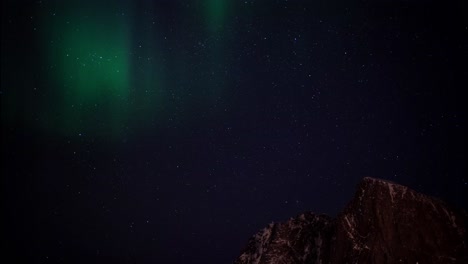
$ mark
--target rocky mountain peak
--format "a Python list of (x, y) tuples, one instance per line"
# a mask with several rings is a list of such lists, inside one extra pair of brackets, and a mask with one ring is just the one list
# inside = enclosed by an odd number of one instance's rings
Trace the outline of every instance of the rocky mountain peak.
[(385, 180), (366, 177), (359, 184), (355, 196), (341, 213), (334, 219), (325, 215), (316, 215), (310, 212), (302, 214), (283, 223), (272, 223), (249, 240), (248, 245), (235, 263), (392, 263), (468, 263), (467, 242), (467, 214), (450, 207), (440, 200), (417, 192), (405, 186)]

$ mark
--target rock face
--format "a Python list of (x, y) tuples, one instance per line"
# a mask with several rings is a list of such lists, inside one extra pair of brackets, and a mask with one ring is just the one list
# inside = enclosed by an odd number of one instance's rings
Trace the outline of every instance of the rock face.
[(239, 258), (236, 263), (320, 263), (320, 260), (330, 258), (330, 240), (331, 236), (332, 219), (325, 215), (315, 215), (312, 213), (305, 213), (291, 219), (285, 223), (271, 224), (262, 230), (249, 240), (247, 248)]
[(404, 186), (380, 179), (364, 178), (359, 185), (355, 196), (342, 213), (333, 219), (325, 215), (315, 215), (311, 213), (304, 213), (283, 223), (271, 224), (250, 239), (246, 248), (235, 262), (248, 264), (273, 263), (314, 263), (318, 264), (369, 263), (468, 263), (468, 245), (467, 229), (468, 217), (466, 212), (456, 211), (437, 199), (419, 193)]

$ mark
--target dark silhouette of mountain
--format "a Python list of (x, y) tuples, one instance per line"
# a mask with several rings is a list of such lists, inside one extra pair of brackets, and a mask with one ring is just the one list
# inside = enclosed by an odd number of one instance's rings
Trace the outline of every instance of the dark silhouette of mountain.
[(468, 216), (466, 212), (452, 208), (440, 200), (417, 192), (405, 186), (383, 180), (371, 178), (363, 178), (354, 197), (344, 210), (334, 219), (325, 215), (317, 215), (313, 213), (304, 213), (283, 223), (272, 223), (252, 237), (235, 263), (240, 264), (281, 263), (313, 263), (317, 264), (372, 263), (444, 263), (468, 263), (467, 232)]

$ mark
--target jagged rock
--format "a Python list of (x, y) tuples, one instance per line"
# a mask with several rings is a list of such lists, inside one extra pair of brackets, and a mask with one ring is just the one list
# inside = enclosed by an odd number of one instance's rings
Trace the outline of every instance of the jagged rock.
[(440, 200), (421, 194), (407, 187), (383, 180), (370, 178), (364, 178), (358, 187), (357, 193), (350, 203), (335, 220), (325, 215), (316, 215), (312, 213), (304, 213), (283, 223), (273, 223), (258, 233), (250, 239), (247, 246), (235, 263), (241, 264), (280, 263), (310, 263), (323, 264), (330, 263), (334, 264), (351, 263), (468, 263), (467, 228), (468, 217), (466, 212), (458, 211), (450, 207)]
[(330, 248), (329, 249), (332, 219), (325, 215), (315, 215), (312, 213), (305, 213), (291, 219), (285, 223), (273, 223), (259, 232), (249, 240), (247, 248), (235, 263), (312, 263), (323, 258), (329, 258)]

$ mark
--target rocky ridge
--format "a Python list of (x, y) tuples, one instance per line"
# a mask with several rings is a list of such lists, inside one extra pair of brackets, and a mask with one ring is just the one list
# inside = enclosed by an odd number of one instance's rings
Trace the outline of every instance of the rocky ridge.
[(468, 263), (467, 230), (468, 217), (466, 213), (452, 208), (440, 200), (417, 192), (407, 187), (385, 180), (370, 178), (364, 178), (359, 185), (355, 196), (342, 212), (334, 219), (325, 215), (318, 215), (309, 212), (301, 214), (283, 223), (273, 223), (259, 232), (250, 239), (246, 248), (235, 262), (239, 264), (284, 263), (314, 263), (318, 264), (337, 263)]

